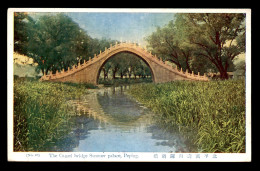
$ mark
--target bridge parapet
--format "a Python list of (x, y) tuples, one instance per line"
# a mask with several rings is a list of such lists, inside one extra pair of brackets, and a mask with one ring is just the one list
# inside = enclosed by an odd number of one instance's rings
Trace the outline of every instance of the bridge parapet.
[(73, 65), (72, 68), (68, 67), (67, 71), (62, 70), (61, 72), (57, 71), (55, 75), (51, 73), (47, 75), (42, 76), (41, 80), (53, 80), (63, 78), (71, 75), (84, 69), (97, 62), (106, 58), (108, 58), (115, 53), (121, 52), (120, 50), (125, 49), (122, 51), (126, 50), (137, 54), (143, 58), (144, 60), (148, 60), (152, 61), (161, 67), (170, 71), (180, 76), (189, 80), (208, 81), (208, 79), (205, 74), (202, 77), (198, 72), (198, 75), (194, 74), (194, 72), (190, 73), (182, 71), (182, 67), (179, 71), (177, 68), (174, 68), (160, 58), (150, 52), (147, 51), (147, 49), (135, 43), (131, 43), (123, 42), (117, 43), (116, 41), (116, 44), (112, 46), (110, 43), (110, 47), (105, 49), (102, 53), (101, 49), (100, 52), (97, 56), (96, 53), (93, 58), (89, 57), (89, 60), (86, 61), (84, 60), (83, 64), (78, 63), (77, 65)]

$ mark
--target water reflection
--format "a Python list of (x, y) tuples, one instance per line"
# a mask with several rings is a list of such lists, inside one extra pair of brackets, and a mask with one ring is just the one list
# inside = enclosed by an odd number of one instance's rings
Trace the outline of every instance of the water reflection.
[[(108, 116), (112, 117), (115, 121), (119, 123), (124, 122), (124, 123), (137, 121), (140, 117), (142, 115), (143, 115), (148, 112), (148, 111), (141, 107), (134, 101), (126, 96), (123, 92), (124, 88), (122, 87), (115, 87), (110, 89), (112, 89), (112, 91), (108, 90), (103, 91), (105, 92), (99, 93), (97, 95), (97, 100), (98, 102), (101, 106), (103, 110)], [(112, 92), (112, 94), (109, 93)]]
[(128, 86), (106, 88), (97, 90), (93, 90), (82, 99), (69, 101), (70, 105), (72, 105), (77, 116), (73, 116), (67, 123), (71, 130), (64, 138), (55, 142), (49, 151), (75, 151), (86, 152), (84, 151), (93, 152), (187, 152), (188, 149), (182, 137), (176, 134), (170, 133), (159, 128), (153, 120), (153, 113), (125, 94), (125, 90)]

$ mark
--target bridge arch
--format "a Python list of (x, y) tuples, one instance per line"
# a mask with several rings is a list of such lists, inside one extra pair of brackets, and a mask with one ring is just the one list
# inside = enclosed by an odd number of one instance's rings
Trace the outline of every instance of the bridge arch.
[(143, 60), (147, 64), (150, 69), (152, 74), (153, 82), (157, 83), (166, 82), (177, 80), (185, 80), (204, 81), (208, 81), (208, 78), (204, 75), (205, 76), (195, 75), (192, 71), (192, 73), (185, 72), (176, 68), (174, 68), (160, 59), (153, 55), (145, 49), (135, 44), (129, 43), (119, 43), (121, 44), (116, 43), (113, 47), (111, 44), (109, 49), (105, 48), (105, 51), (101, 52), (101, 50), (99, 55), (94, 54), (94, 58), (90, 58), (82, 64), (78, 63), (78, 65), (74, 65), (66, 71), (62, 70), (61, 72), (56, 72), (56, 74), (51, 74), (42, 76), (41, 80), (51, 81), (56, 82), (74, 82), (78, 83), (80, 82), (91, 83), (95, 85), (98, 84), (98, 79), (100, 72), (100, 70), (109, 59), (115, 55), (122, 52), (132, 53)]
[(129, 50), (122, 49), (118, 50), (116, 53), (112, 53), (106, 57), (106, 58), (103, 62), (98, 70), (96, 77), (96, 84), (98, 84), (99, 77), (102, 69), (105, 64), (112, 58), (116, 55), (122, 53), (129, 53), (134, 55), (138, 58), (142, 60), (149, 68), (151, 72), (153, 82), (155, 82), (154, 73), (154, 71), (152, 67), (151, 66), (150, 62), (145, 59), (145, 58), (141, 56), (141, 54), (136, 51), (132, 50)]

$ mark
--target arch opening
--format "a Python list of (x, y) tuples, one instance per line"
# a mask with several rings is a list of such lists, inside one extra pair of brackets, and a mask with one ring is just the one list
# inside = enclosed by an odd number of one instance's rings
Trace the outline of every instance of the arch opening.
[(131, 51), (124, 50), (117, 53), (108, 57), (107, 58), (102, 64), (98, 70), (96, 80), (96, 84), (103, 84), (108, 82), (112, 80), (131, 80), (134, 82), (154, 82), (154, 74), (152, 69), (148, 62), (142, 57), (139, 55)]

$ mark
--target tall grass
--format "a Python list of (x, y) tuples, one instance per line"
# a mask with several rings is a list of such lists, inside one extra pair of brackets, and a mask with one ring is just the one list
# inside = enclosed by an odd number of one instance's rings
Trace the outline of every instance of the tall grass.
[(44, 150), (45, 146), (50, 143), (55, 139), (62, 137), (68, 130), (64, 129), (59, 129), (63, 123), (67, 121), (70, 117), (69, 110), (69, 106), (66, 105), (66, 100), (74, 98), (79, 98), (82, 94), (86, 93), (86, 86), (82, 85), (67, 84), (61, 83), (41, 82), (34, 80), (27, 80), (15, 79), (14, 84), (14, 151), (39, 151)]
[(227, 80), (225, 81), (195, 82), (182, 81), (160, 84), (140, 84), (137, 86), (131, 86), (128, 92), (139, 101), (151, 108), (154, 112), (158, 113), (157, 118), (159, 123), (167, 127), (178, 129), (197, 146), (198, 151), (205, 152), (230, 152), (234, 153), (245, 152), (245, 80)]

